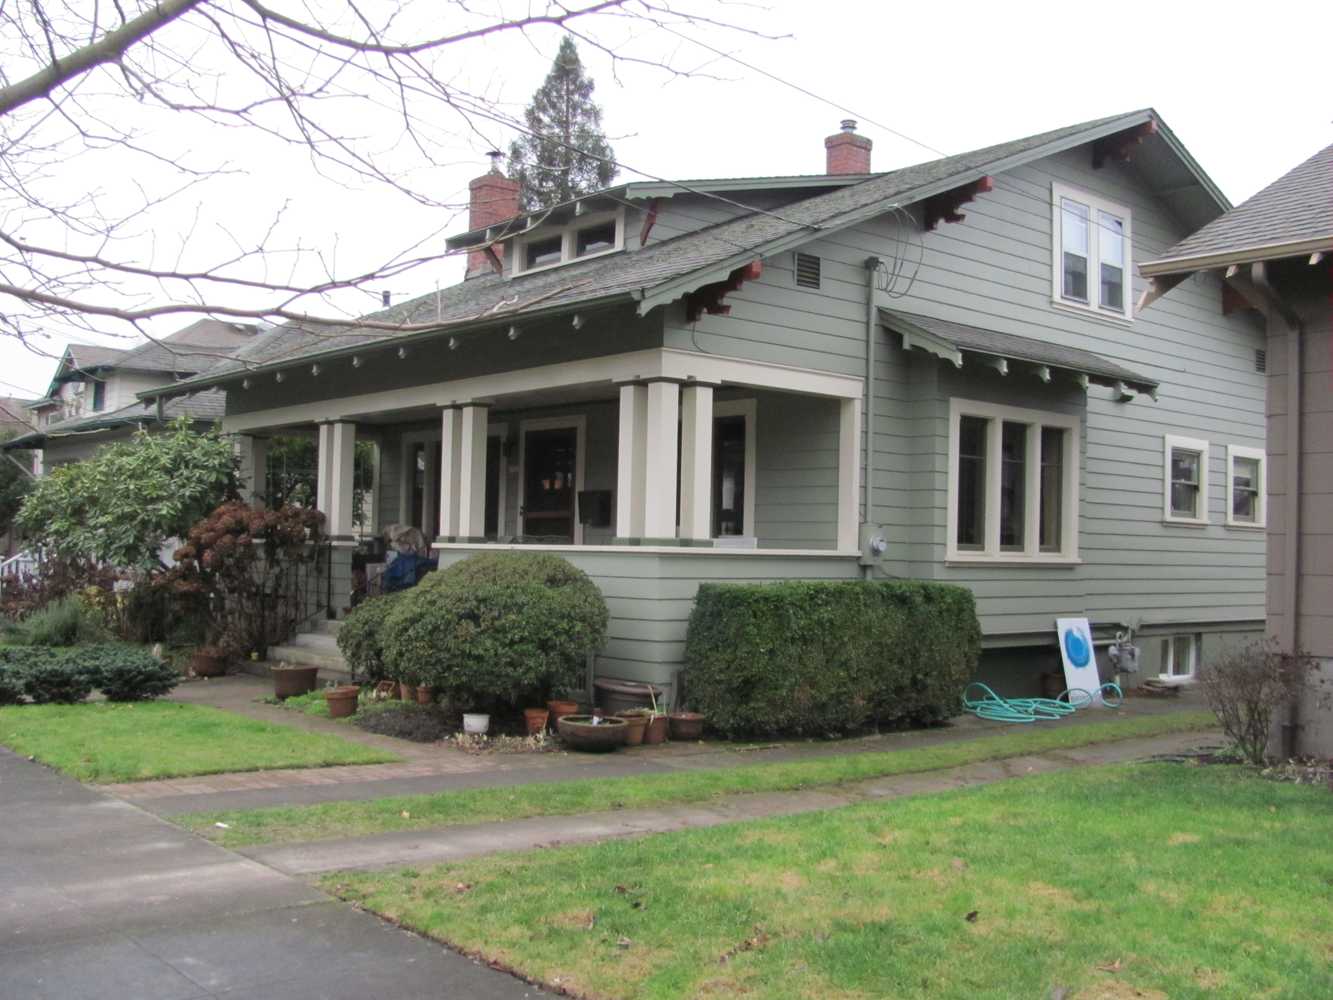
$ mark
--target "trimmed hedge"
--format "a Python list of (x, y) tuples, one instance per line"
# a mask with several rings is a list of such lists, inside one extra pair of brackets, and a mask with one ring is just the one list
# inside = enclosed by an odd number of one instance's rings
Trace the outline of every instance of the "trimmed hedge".
[(340, 626), (337, 635), (337, 644), (351, 670), (354, 679), (363, 683), (375, 683), (389, 677), (384, 661), (383, 644), (384, 625), (402, 592), (372, 597), (352, 609)]
[[(161, 663), (145, 650), (130, 646), (106, 644), (57, 649), (35, 646), (0, 647), (0, 704), (5, 704), (6, 692), (21, 692), (36, 704), (81, 702), (95, 689), (100, 689), (110, 701), (136, 701), (149, 700), (169, 693), (180, 681), (180, 674), (168, 664)], [(9, 703), (18, 701), (15, 695)]]
[(553, 691), (582, 685), (586, 655), (600, 647), (606, 638), (608, 610), (598, 588), (584, 572), (554, 554), (502, 551), (478, 554), (427, 576), (423, 582), (399, 596), (383, 627), (383, 659), (392, 679), (430, 686), (462, 708), (479, 710), (499, 705), (542, 704)]
[(108, 700), (118, 702), (147, 701), (169, 694), (181, 681), (181, 673), (168, 663), (160, 662), (147, 650), (130, 646), (105, 645), (85, 647), (69, 651), (68, 658), (77, 668), (87, 670), (95, 685)]
[(708, 716), (710, 726), (726, 736), (822, 736), (846, 733), (873, 724), (933, 724), (960, 713), (962, 690), (973, 675), (980, 655), (980, 629), (971, 592), (958, 586), (914, 581), (790, 582), (771, 584), (702, 584), (688, 627), (684, 692), (690, 706)]

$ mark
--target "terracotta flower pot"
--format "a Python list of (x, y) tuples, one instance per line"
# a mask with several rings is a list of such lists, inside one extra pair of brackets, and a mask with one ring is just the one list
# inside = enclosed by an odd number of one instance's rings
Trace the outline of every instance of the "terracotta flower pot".
[(416, 687), (415, 694), (415, 699), (418, 704), (425, 705), (434, 705), (435, 695), (434, 689), (424, 685)]
[(546, 728), (550, 713), (547, 708), (525, 708), (524, 714), (526, 729), (529, 736), (534, 736), (540, 733)]
[(663, 743), (667, 741), (669, 721), (667, 716), (659, 714), (650, 718), (644, 731), (643, 744), (648, 745), (654, 745)]
[(617, 716), (625, 721), (627, 725), (625, 740), (626, 746), (637, 746), (643, 743), (646, 729), (649, 721), (649, 714), (634, 712), (627, 712)]
[(702, 738), (705, 716), (701, 714), (692, 712), (680, 712), (669, 715), (670, 739), (681, 741), (695, 741)]
[(344, 685), (328, 689), (324, 693), (328, 705), (330, 718), (344, 718), (353, 715), (357, 709), (357, 702), (360, 691), (359, 685)]
[(225, 675), (229, 660), (229, 656), (200, 652), (195, 652), (191, 659), (191, 672), (197, 677), (217, 677)]
[(280, 666), (270, 668), (274, 684), (274, 696), (280, 700), (308, 693), (316, 689), (318, 666)]
[(578, 705), (575, 701), (554, 699), (547, 702), (547, 706), (549, 713), (549, 725), (552, 730), (556, 730), (559, 718), (563, 716), (576, 714), (578, 710)]
[(400, 699), (406, 702), (412, 702), (416, 701), (417, 695), (417, 690), (416, 686), (405, 682), (400, 682), (399, 686), (400, 690)]

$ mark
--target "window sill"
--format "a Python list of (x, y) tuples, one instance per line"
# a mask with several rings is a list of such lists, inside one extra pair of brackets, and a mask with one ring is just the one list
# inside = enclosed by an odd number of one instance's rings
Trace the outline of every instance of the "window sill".
[(1209, 526), (1211, 522), (1205, 519), (1195, 519), (1173, 518), (1167, 517), (1162, 519), (1162, 524), (1171, 527), (1204, 528)]
[(983, 556), (971, 557), (960, 554), (950, 554), (945, 561), (945, 567), (971, 567), (986, 566), (1005, 568), (1074, 568), (1083, 564), (1083, 560), (1076, 558), (1050, 557), (1036, 557), (1028, 558), (1009, 556), (995, 557)]
[(1266, 530), (1266, 523), (1239, 522), (1237, 521), (1226, 521), (1225, 528), (1243, 531), (1261, 532)]
[(1081, 306), (1053, 296), (1051, 300), (1053, 307), (1062, 312), (1103, 321), (1126, 328), (1132, 328), (1133, 324), (1132, 315), (1117, 314), (1089, 306)]
[(522, 269), (512, 269), (511, 278), (547, 271), (577, 263), (608, 256), (623, 251), (624, 246), (617, 246), (610, 249), (577, 257), (573, 257), (550, 263)]

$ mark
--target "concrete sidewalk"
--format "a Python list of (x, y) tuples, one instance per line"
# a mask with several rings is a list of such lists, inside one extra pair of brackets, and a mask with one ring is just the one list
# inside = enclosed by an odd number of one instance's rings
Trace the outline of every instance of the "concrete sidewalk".
[(129, 804), (103, 795), (0, 747), (0, 1000), (202, 1000), (226, 996), (227, 1000), (362, 1000), (374, 997), (509, 1000), (540, 995), (540, 991), (335, 901), (294, 879), (187, 834)]
[(711, 826), (841, 807), (868, 800), (893, 798), (985, 784), (1030, 775), (1145, 759), (1159, 755), (1175, 754), (1221, 741), (1221, 731), (1205, 731), (1130, 740), (967, 765), (961, 767), (894, 776), (812, 790), (734, 795), (699, 803), (654, 808), (526, 819), (297, 844), (281, 844), (241, 849), (241, 853), (287, 874), (310, 875), (336, 870), (381, 868), (402, 865), (423, 865), (507, 851), (518, 851)]

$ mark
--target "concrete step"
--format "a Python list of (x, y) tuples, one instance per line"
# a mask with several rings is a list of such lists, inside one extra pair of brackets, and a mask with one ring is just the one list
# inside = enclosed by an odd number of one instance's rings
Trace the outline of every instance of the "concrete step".
[[(270, 651), (270, 659), (266, 661), (242, 661), (239, 666), (241, 672), (266, 679), (270, 678), (270, 668), (284, 661), (289, 665), (297, 665), (296, 661), (280, 657), (277, 653), (278, 647), (272, 647)], [(350, 670), (344, 665), (340, 667), (333, 667), (322, 664), (300, 664), (318, 666), (317, 688), (322, 688), (331, 683), (336, 684), (352, 683)]]
[(329, 652), (305, 646), (292, 644), (270, 646), (267, 657), (271, 663), (284, 662), (291, 664), (297, 664), (317, 666), (321, 669), (350, 675), (350, 671), (344, 659), (336, 651)]
[(299, 633), (290, 639), (285, 645), (296, 646), (316, 652), (331, 655), (341, 655), (335, 636), (318, 632)]
[(321, 618), (313, 624), (313, 632), (318, 634), (329, 635), (336, 635), (342, 623), (340, 620), (329, 620)]

